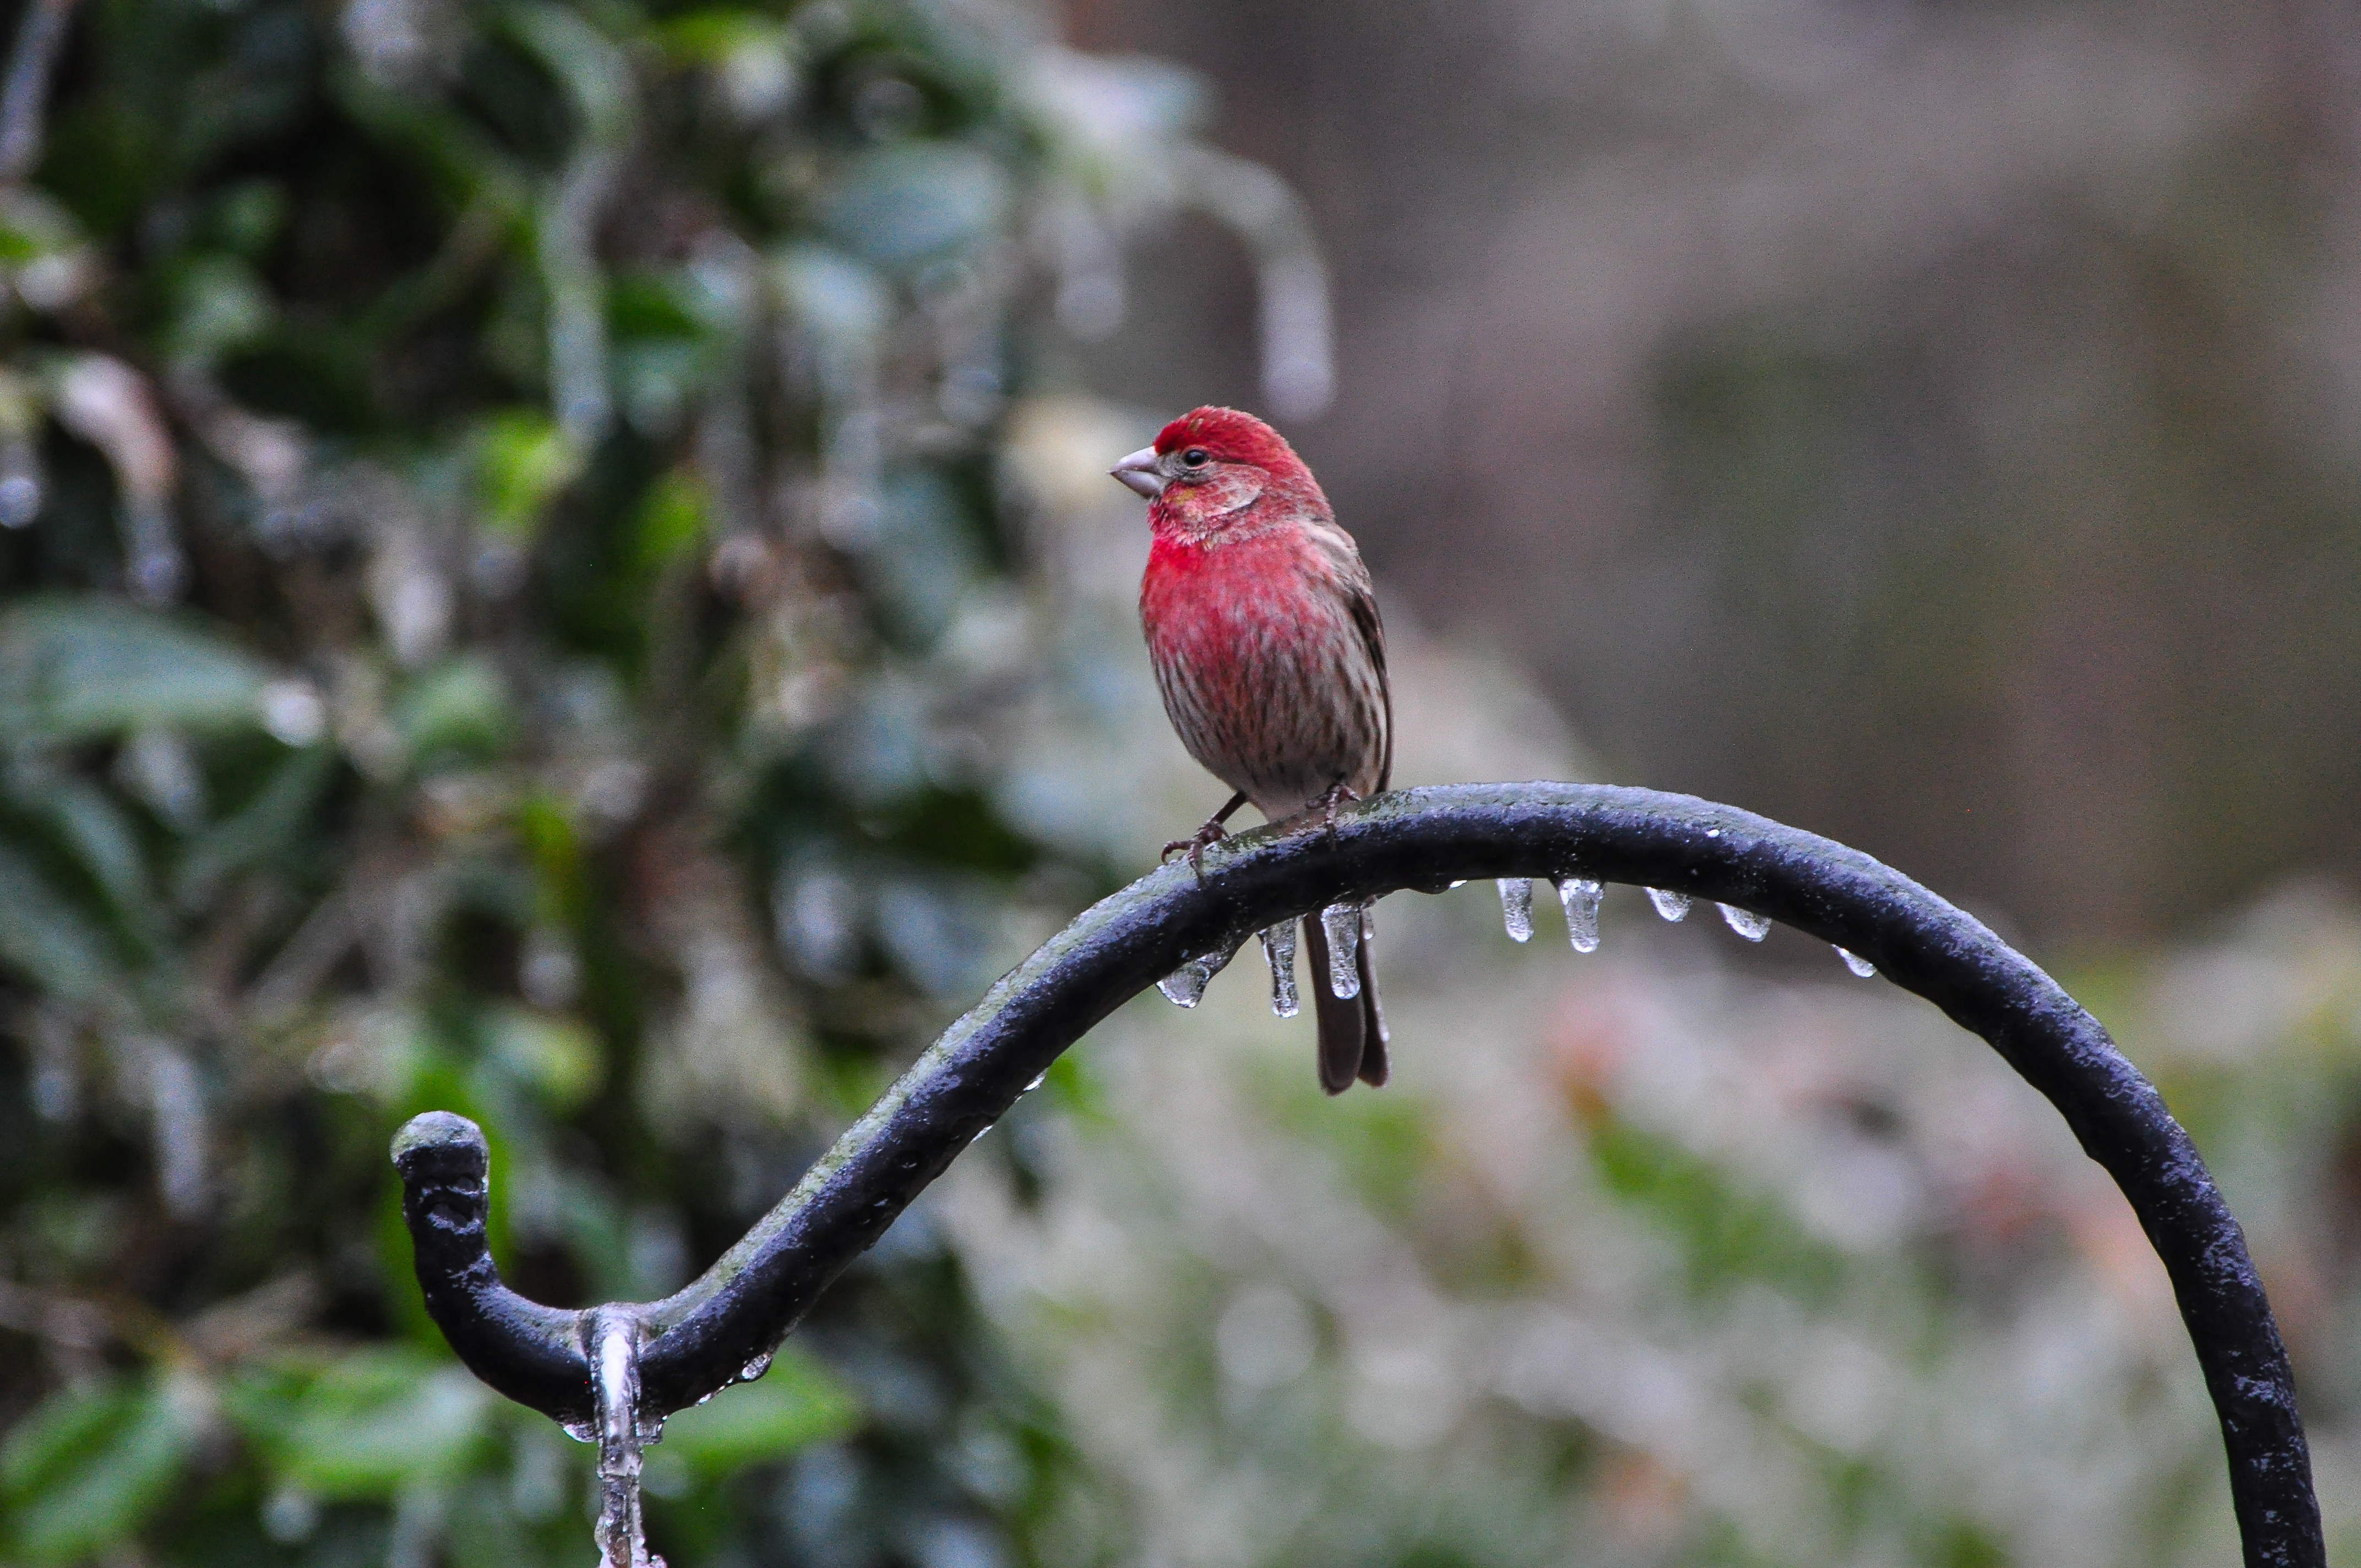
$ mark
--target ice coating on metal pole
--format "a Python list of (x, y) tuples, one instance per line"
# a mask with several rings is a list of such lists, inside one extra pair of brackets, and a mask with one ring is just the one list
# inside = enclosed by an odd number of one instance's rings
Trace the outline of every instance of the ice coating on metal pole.
[(1320, 918), (1329, 948), (1329, 990), (1338, 1000), (1348, 1000), (1359, 996), (1360, 983), (1357, 960), (1361, 931), (1362, 906), (1348, 903), (1331, 905), (1322, 911)]
[(1862, 979), (1873, 978), (1876, 973), (1875, 965), (1841, 947), (1837, 946), (1834, 949), (1852, 974)]
[(639, 1369), (639, 1323), (631, 1312), (608, 1306), (590, 1314), (588, 1333), (597, 1416), (598, 1471), (600, 1507), (595, 1537), (601, 1554), (601, 1568), (666, 1568), (663, 1559), (649, 1552), (644, 1539), (640, 1490), (642, 1443), (661, 1433), (660, 1420), (652, 1431), (642, 1424)]
[(1532, 938), (1532, 881), (1521, 878), (1497, 878), (1506, 932), (1512, 940), (1522, 944)]
[(1199, 956), (1187, 960), (1181, 967), (1158, 982), (1158, 988), (1168, 1000), (1183, 1008), (1193, 1008), (1201, 999), (1212, 978), (1226, 966), (1232, 955), (1228, 950)]
[(1723, 918), (1731, 930), (1749, 942), (1760, 942), (1764, 939), (1773, 923), (1770, 917), (1727, 904), (1719, 904), (1718, 907)]
[(1300, 1006), (1296, 970), (1297, 923), (1290, 918), (1266, 928), (1258, 935), (1271, 976), (1271, 1004), (1274, 1014), (1283, 1019), (1298, 1016)]
[(1653, 887), (1646, 890), (1648, 897), (1658, 914), (1667, 922), (1678, 922), (1685, 919), (1693, 903), (1689, 894)]
[(1578, 953), (1594, 953), (1600, 945), (1598, 916), (1603, 895), (1603, 884), (1596, 880), (1576, 878), (1561, 881), (1556, 885), (1566, 919), (1571, 946)]

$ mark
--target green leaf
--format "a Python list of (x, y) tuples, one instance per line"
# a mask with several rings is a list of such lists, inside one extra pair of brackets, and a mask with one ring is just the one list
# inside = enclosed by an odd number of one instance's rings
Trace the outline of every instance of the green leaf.
[(139, 939), (152, 945), (159, 931), (153, 885), (148, 875), (146, 855), (127, 815), (108, 792), (79, 775), (26, 767), (7, 781), (12, 794), (27, 809), (49, 820), (60, 844), (105, 897), (116, 916)]
[(634, 554), (641, 567), (653, 571), (686, 556), (700, 546), (708, 531), (708, 499), (703, 486), (692, 474), (678, 472), (666, 475), (651, 486), (637, 519)]
[(651, 1464), (660, 1451), (667, 1464), (681, 1464), (705, 1478), (719, 1477), (751, 1464), (785, 1457), (807, 1446), (847, 1434), (860, 1420), (859, 1404), (846, 1387), (810, 1357), (783, 1347), (762, 1379), (728, 1387), (708, 1403), (677, 1412), (666, 1420), (660, 1449), (650, 1452)]
[(545, 416), (532, 411), (509, 411), (489, 420), (477, 437), (477, 463), (479, 494), (487, 523), (498, 532), (514, 538), (529, 538), (537, 530), (546, 508), (582, 471), (585, 456), (561, 428)]
[(80, 912), (50, 887), (31, 864), (5, 846), (0, 846), (0, 963), (20, 973), (47, 993), (70, 1002), (87, 1003), (102, 1001), (120, 992), (120, 975), (104, 940)]
[(605, 1062), (596, 1039), (579, 1024), (542, 1014), (519, 1006), (499, 1004), (487, 1012), (485, 1029), (489, 1054), (508, 1073), (534, 1090), (561, 1113), (578, 1107), (596, 1093), (604, 1081)]
[(265, 664), (182, 617), (145, 610), (102, 598), (59, 598), (31, 600), (0, 613), (0, 738), (36, 738), (66, 742), (118, 736), (145, 727), (211, 732), (259, 727), (259, 697), (272, 673)]
[(236, 1419), (271, 1460), (282, 1481), (330, 1500), (389, 1498), (410, 1485), (444, 1483), (469, 1469), (489, 1428), (491, 1394), (464, 1368), (407, 1346), (386, 1346), (356, 1352), (333, 1362), (300, 1390), (257, 1383), (229, 1406)]
[(636, 119), (634, 86), (628, 63), (620, 50), (578, 13), (557, 5), (523, 0), (500, 8), (500, 17), (515, 41), (537, 58), (563, 85), (590, 141), (613, 146), (627, 138)]
[(277, 314), (276, 302), (252, 268), (237, 257), (217, 254), (194, 257), (178, 269), (168, 284), (170, 322), (165, 333), (170, 355), (178, 361), (206, 363), (262, 335), (271, 325)]
[(203, 1389), (189, 1377), (168, 1374), (145, 1382), (121, 1378), (72, 1389), (53, 1398), (18, 1426), (0, 1453), (0, 1500), (5, 1500), (14, 1560), (31, 1564), (76, 1562), (130, 1536), (166, 1500), (198, 1435), (205, 1402)]
[(422, 766), (446, 758), (480, 759), (497, 751), (510, 737), (512, 718), (506, 683), (487, 659), (459, 655), (422, 674), (403, 693), (394, 707), (393, 720), (414, 762)]
[(178, 872), (176, 893), (183, 906), (192, 906), (210, 895), (223, 879), (279, 851), (295, 840), (334, 773), (336, 753), (327, 746), (314, 746), (291, 754), (279, 763), (258, 795), (238, 813), (209, 829), (192, 848)]

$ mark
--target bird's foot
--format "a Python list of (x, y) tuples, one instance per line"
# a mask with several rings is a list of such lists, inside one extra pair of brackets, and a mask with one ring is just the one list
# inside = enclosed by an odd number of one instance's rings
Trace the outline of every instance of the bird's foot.
[(1168, 861), (1175, 853), (1185, 850), (1192, 872), (1201, 878), (1203, 874), (1202, 858), (1205, 849), (1227, 837), (1227, 831), (1218, 820), (1209, 819), (1190, 838), (1172, 840), (1164, 845), (1159, 862)]
[(1311, 804), (1307, 810), (1317, 812), (1322, 828), (1331, 831), (1334, 829), (1337, 812), (1345, 802), (1358, 803), (1362, 797), (1343, 780), (1338, 780)]

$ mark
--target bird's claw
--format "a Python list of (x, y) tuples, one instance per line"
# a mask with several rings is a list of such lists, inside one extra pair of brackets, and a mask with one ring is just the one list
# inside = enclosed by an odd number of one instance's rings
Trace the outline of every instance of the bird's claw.
[(1312, 803), (1312, 809), (1318, 812), (1322, 827), (1333, 831), (1335, 826), (1336, 815), (1342, 805), (1347, 802), (1358, 803), (1362, 797), (1343, 780), (1338, 780)]
[(1159, 864), (1168, 861), (1177, 852), (1185, 850), (1192, 872), (1202, 878), (1202, 858), (1204, 849), (1228, 837), (1226, 831), (1218, 821), (1209, 820), (1191, 837), (1169, 841), (1163, 848), (1159, 857)]

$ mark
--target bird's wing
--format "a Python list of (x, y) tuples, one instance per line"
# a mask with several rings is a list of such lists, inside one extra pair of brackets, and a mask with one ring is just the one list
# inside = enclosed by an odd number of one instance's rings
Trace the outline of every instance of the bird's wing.
[(1389, 678), (1387, 668), (1384, 632), (1371, 582), (1365, 567), (1348, 579), (1348, 609), (1376, 674), (1381, 709), (1381, 750), (1376, 787), (1380, 793), (1389, 787), (1394, 742)]

